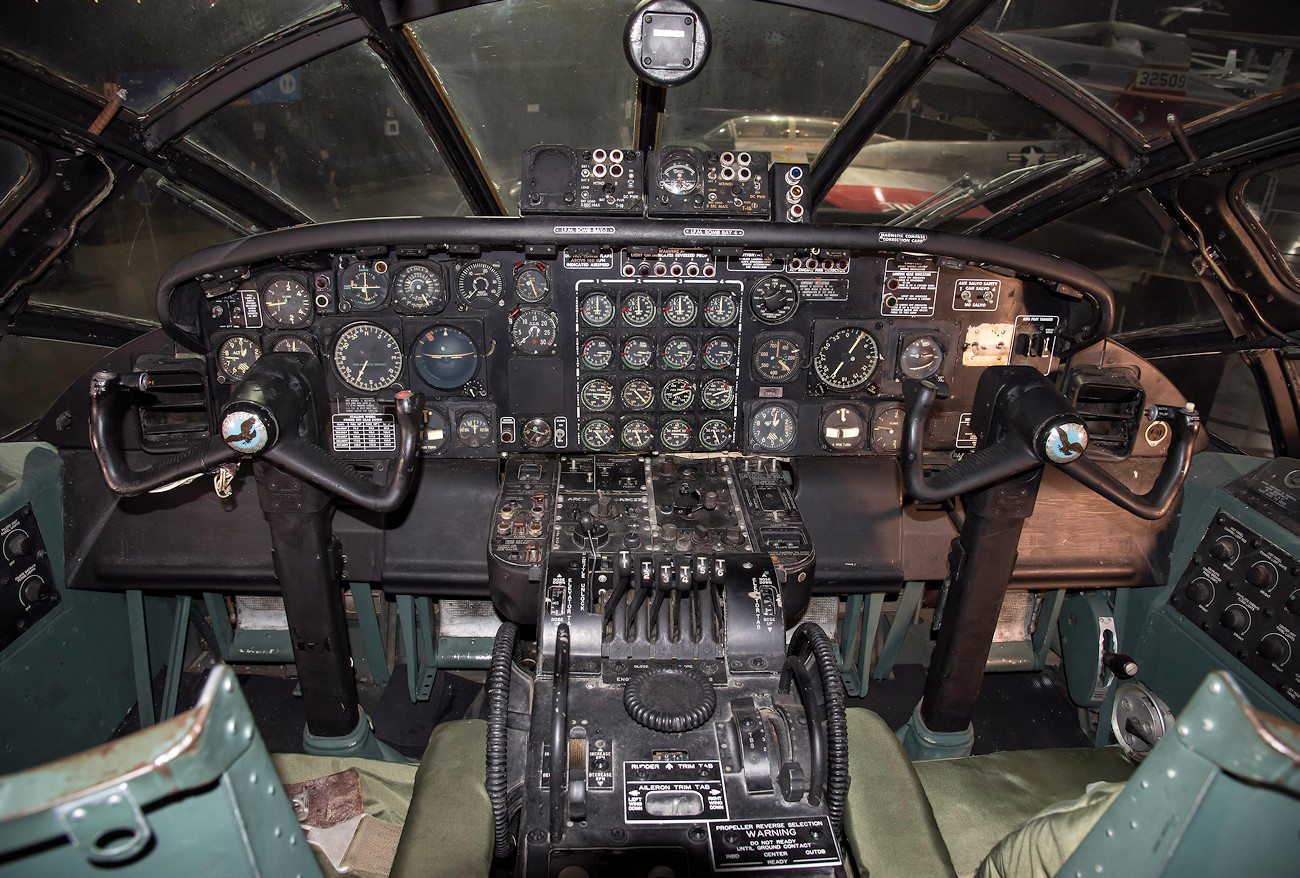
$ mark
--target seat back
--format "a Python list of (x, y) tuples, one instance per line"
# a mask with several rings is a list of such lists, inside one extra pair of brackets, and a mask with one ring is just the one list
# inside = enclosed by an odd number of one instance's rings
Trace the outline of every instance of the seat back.
[(0, 778), (0, 877), (40, 874), (68, 876), (102, 875), (107, 867), (122, 876), (170, 874), (241, 876), (296, 876), (321, 874), (232, 671), (222, 664), (212, 672), (194, 709), (137, 733), (42, 766)]
[(1241, 875), (1294, 875), (1300, 854), (1300, 727), (1251, 707), (1238, 685), (1223, 671), (1210, 674), (1183, 711), (1174, 731), (1159, 743), (1057, 874), (1061, 876), (1130, 875), (1157, 876)]

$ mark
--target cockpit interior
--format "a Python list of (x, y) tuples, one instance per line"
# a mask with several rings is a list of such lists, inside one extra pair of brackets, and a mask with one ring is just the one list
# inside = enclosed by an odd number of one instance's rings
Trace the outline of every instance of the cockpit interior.
[(0, 33), (0, 875), (763, 876), (814, 878), (1295, 875), (1300, 857), (1300, 28), (1289, 9), (1239, 0), (1163, 5), (1124, 0), (228, 0), (10, 0)]

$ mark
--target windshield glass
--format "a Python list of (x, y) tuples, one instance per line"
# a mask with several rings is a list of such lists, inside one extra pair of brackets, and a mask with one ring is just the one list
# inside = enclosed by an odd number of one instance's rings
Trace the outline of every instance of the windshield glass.
[(869, 142), (863, 147), (826, 197), (826, 206), (862, 213), (865, 221), (934, 227), (951, 217), (961, 217), (966, 224), (990, 216), (991, 209), (1042, 186), (1096, 155), (1094, 150), (1043, 110), (970, 70), (948, 61), (939, 61), (899, 104)]
[(1167, 133), (1166, 115), (1173, 113), (1185, 123), (1296, 83), (1300, 78), (1300, 23), (1291, 4), (1262, 3), (1257, 0), (1216, 0), (1176, 5), (1115, 0), (1049, 3), (1026, 0), (1000, 0), (992, 4), (979, 24), (1008, 43), (1048, 65), (1085, 88), (1149, 139)]
[(465, 208), (460, 192), (428, 134), (380, 60), (365, 44), (357, 43), (309, 63), (292, 72), (299, 86), (288, 91), (257, 89), (203, 121), (189, 134), (191, 141), (286, 200), (314, 220), (375, 216), (464, 215)]
[(171, 0), (162, 6), (131, 0), (9, 0), (0, 19), (0, 45), (100, 94), (113, 95), (120, 88), (127, 90), (126, 106), (145, 111), (185, 82), (230, 55), (248, 47), (268, 36), (337, 5), (336, 0), (277, 0), (271, 4), (260, 0)]
[(1296, 278), (1300, 278), (1300, 165), (1291, 164), (1256, 174), (1245, 185), (1242, 194), (1246, 207), (1269, 238), (1292, 275), (1293, 283), (1300, 285)]

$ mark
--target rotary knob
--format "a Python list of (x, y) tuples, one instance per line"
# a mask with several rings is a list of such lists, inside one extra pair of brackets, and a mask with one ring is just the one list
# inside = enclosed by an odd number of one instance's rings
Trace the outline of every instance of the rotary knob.
[(1257, 654), (1271, 664), (1281, 665), (1289, 658), (1290, 648), (1283, 635), (1275, 632), (1263, 637), (1257, 647)]
[(1213, 587), (1208, 580), (1202, 577), (1198, 577), (1188, 584), (1184, 591), (1185, 596), (1196, 604), (1202, 606), (1206, 605), (1212, 600), (1214, 592)]
[(1237, 633), (1243, 632), (1249, 627), (1251, 619), (1249, 612), (1243, 607), (1239, 605), (1232, 605), (1222, 613), (1219, 620), (1221, 625), (1231, 631)]
[(1230, 563), (1236, 559), (1240, 550), (1238, 543), (1234, 539), (1225, 536), (1217, 540), (1209, 549), (1209, 554), (1215, 559), (1221, 562)]
[(3, 547), (5, 557), (14, 560), (31, 556), (35, 554), (36, 548), (35, 540), (24, 530), (16, 529), (5, 537)]
[(1266, 591), (1272, 588), (1278, 582), (1278, 571), (1270, 562), (1260, 561), (1252, 565), (1245, 575), (1246, 582), (1253, 586)]

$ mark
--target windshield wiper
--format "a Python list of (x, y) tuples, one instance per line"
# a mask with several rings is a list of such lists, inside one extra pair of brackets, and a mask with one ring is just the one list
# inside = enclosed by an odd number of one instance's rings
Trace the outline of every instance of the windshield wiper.
[(994, 197), (1039, 179), (1063, 168), (1082, 164), (1085, 158), (1082, 153), (1034, 165), (1014, 169), (986, 183), (978, 183), (966, 175), (930, 198), (904, 212), (887, 223), (888, 226), (906, 225), (920, 227), (934, 220), (940, 222), (955, 214), (978, 207)]

